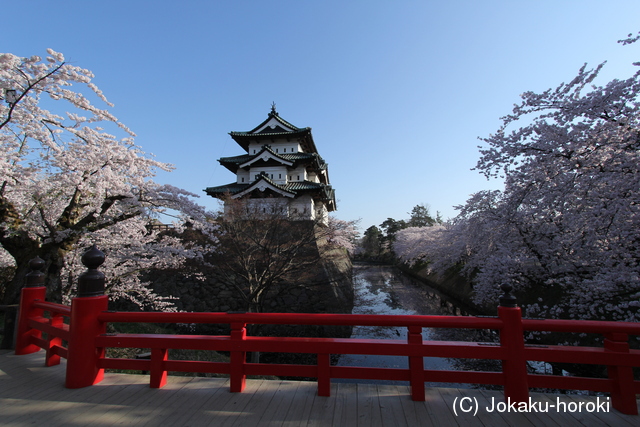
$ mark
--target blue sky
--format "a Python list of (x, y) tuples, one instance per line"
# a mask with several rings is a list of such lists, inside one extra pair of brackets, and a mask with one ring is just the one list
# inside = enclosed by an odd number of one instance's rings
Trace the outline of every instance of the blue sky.
[(639, 45), (621, 46), (616, 41), (640, 30), (640, 1), (592, 1), (588, 0), (484, 1), (210, 1), (176, 0), (44, 1), (4, 1), (1, 50), (22, 56), (45, 55), (48, 47), (63, 53), (69, 62), (95, 72), (95, 82), (115, 106), (110, 110), (137, 134), (136, 143), (159, 160), (175, 164), (175, 172), (158, 174), (157, 181), (172, 184), (201, 195), (199, 202), (214, 210), (218, 203), (203, 193), (205, 187), (230, 183), (235, 176), (219, 165), (216, 159), (243, 153), (227, 132), (250, 130), (265, 119), (274, 101), (280, 116), (299, 127), (311, 127), (318, 151), (329, 164), (330, 178), (338, 199), (337, 217), (347, 220), (362, 218), (361, 230), (389, 218), (406, 219), (413, 205), (424, 203), (447, 218), (456, 216), (453, 206), (463, 204), (475, 191), (501, 187), (472, 170), (479, 157), (479, 138), (494, 132), (525, 90), (542, 91), (571, 79), (586, 61), (593, 67), (607, 59), (602, 81), (629, 77), (635, 69), (630, 63), (640, 60)]

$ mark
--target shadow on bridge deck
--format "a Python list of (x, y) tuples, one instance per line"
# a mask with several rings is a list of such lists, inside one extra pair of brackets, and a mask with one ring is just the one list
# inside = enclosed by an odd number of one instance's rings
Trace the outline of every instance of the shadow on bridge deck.
[[(332, 384), (332, 397), (316, 396), (317, 387), (315, 382), (248, 380), (244, 393), (229, 393), (227, 379), (171, 376), (163, 389), (149, 389), (147, 375), (106, 374), (104, 381), (95, 386), (79, 389), (64, 389), (65, 360), (59, 366), (44, 368), (44, 352), (18, 357), (3, 350), (0, 354), (0, 425), (95, 426), (129, 425), (202, 426), (305, 426), (309, 425), (334, 426), (540, 426), (640, 426), (640, 417), (623, 415), (606, 405), (606, 398), (579, 396), (532, 394), (532, 402), (539, 402), (533, 409), (542, 410), (548, 406), (548, 412), (508, 413), (486, 410), (503, 399), (502, 392), (444, 388), (428, 388), (426, 402), (412, 402), (407, 386), (340, 383)], [(456, 415), (453, 408), (464, 398), (464, 410), (478, 405), (477, 414), (462, 412), (458, 405)], [(588, 408), (597, 408), (599, 403), (600, 412), (587, 412)], [(579, 408), (582, 401), (581, 411), (569, 411)]]

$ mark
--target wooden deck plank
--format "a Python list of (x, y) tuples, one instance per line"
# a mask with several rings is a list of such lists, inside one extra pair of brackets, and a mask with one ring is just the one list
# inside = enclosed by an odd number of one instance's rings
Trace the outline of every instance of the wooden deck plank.
[[(426, 387), (426, 402), (412, 402), (407, 386), (343, 383), (333, 383), (331, 397), (317, 397), (317, 385), (311, 382), (248, 380), (244, 393), (230, 393), (228, 379), (171, 376), (163, 389), (149, 389), (149, 377), (140, 375), (107, 374), (101, 384), (81, 389), (64, 389), (66, 360), (60, 366), (44, 367), (44, 353), (18, 356), (0, 352), (0, 425), (24, 426), (29, 425), (63, 426), (76, 425), (109, 426), (113, 425), (256, 426), (394, 426), (513, 426), (540, 425), (561, 427), (582, 426), (606, 426), (623, 427), (640, 425), (640, 417), (621, 414), (611, 408), (609, 412), (571, 412), (554, 410), (558, 401), (576, 405), (596, 402), (596, 397), (577, 395), (554, 395), (531, 393), (532, 401), (555, 405), (547, 412), (513, 413), (492, 413), (486, 410), (492, 400), (503, 401), (502, 392), (496, 391)], [(466, 396), (478, 403), (478, 414), (462, 413), (454, 414), (453, 402)]]
[(405, 394), (401, 395), (396, 385), (377, 385), (378, 402), (383, 426), (387, 426), (408, 425), (408, 424), (401, 400), (404, 399), (410, 399), (408, 395)]
[(209, 406), (203, 409), (200, 416), (211, 423), (212, 418), (216, 420), (215, 424), (219, 426), (232, 426), (239, 419), (245, 416), (245, 410), (250, 407), (250, 403), (254, 398), (257, 402), (262, 396), (258, 394), (268, 389), (268, 383), (266, 386), (263, 381), (255, 381), (247, 380), (246, 387), (242, 393), (233, 393), (229, 392), (218, 397), (220, 398), (210, 402)]
[[(627, 417), (620, 417), (621, 414), (615, 410), (612, 410), (608, 412), (593, 412), (592, 416), (600, 420), (602, 426), (622, 427), (625, 426), (636, 426), (640, 425), (640, 420), (636, 419), (634, 423)], [(593, 397), (581, 395), (570, 395), (572, 396), (567, 396), (570, 400), (579, 404), (582, 402), (584, 403), (593, 402)], [(604, 402), (607, 398), (602, 396), (600, 402)]]
[(300, 384), (297, 390), (295, 403), (294, 401), (290, 407), (290, 410), (286, 416), (282, 425), (286, 427), (291, 427), (306, 426), (309, 419), (313, 403), (317, 396), (317, 385), (314, 383), (305, 381)]
[[(482, 422), (481, 418), (474, 416), (474, 411), (466, 412), (457, 409), (456, 405), (461, 397), (460, 391), (456, 389), (438, 388), (437, 390), (441, 396), (449, 413), (453, 412), (456, 423), (461, 426), (480, 425), (489, 425)], [(456, 407), (457, 414), (453, 411)]]
[[(577, 414), (564, 411), (557, 411), (556, 407), (558, 400), (562, 402), (566, 402), (569, 400), (567, 395), (548, 395), (540, 392), (536, 397), (543, 403), (548, 403), (549, 406), (554, 405), (548, 414), (552, 414), (554, 420), (564, 427), (577, 427), (589, 424), (585, 424)], [(593, 419), (594, 424), (590, 425), (595, 425), (596, 419)]]
[[(263, 415), (269, 408), (279, 390), (285, 391), (288, 387), (284, 387), (281, 381), (262, 381), (261, 382), (253, 397), (247, 402), (247, 406), (243, 409), (239, 415), (230, 426), (237, 427), (258, 425), (263, 422)], [(295, 391), (295, 388), (289, 388), (291, 390)], [(268, 420), (264, 420), (265, 424)]]
[(147, 383), (139, 398), (132, 399), (125, 404), (129, 410), (121, 410), (121, 416), (118, 421), (127, 424), (140, 425), (144, 425), (154, 421), (162, 423), (166, 417), (171, 416), (171, 408), (182, 408), (197, 391), (190, 386), (195, 378), (191, 377), (183, 377), (169, 377), (166, 385), (160, 389), (151, 389)]
[(282, 381), (279, 386), (266, 409), (263, 412), (260, 418), (260, 424), (271, 425), (282, 425), (290, 407), (298, 399), (292, 399), (291, 397), (296, 395), (301, 382), (298, 381)]
[(432, 425), (437, 426), (443, 425), (452, 426), (459, 425), (457, 417), (455, 417), (452, 411), (452, 407), (444, 400), (438, 388), (432, 387), (428, 387), (425, 391), (425, 401), (423, 405), (426, 413), (426, 417), (418, 407), (416, 412), (418, 417), (423, 416), (429, 419)]
[(370, 426), (375, 427), (382, 426), (382, 420), (377, 395), (377, 388), (375, 384), (357, 384), (357, 396), (358, 400), (357, 404), (358, 412), (358, 426)]
[(354, 383), (337, 383), (333, 385), (332, 393), (332, 397), (335, 396), (335, 404), (332, 425), (337, 426), (344, 426), (349, 427), (357, 425), (358, 416), (357, 407), (357, 385)]
[[(181, 406), (181, 411), (174, 411), (162, 420), (162, 425), (188, 425), (192, 426), (205, 425), (210, 425), (209, 417), (198, 415), (203, 411), (211, 408), (211, 406), (229, 393), (229, 380), (226, 378), (202, 378), (198, 377), (191, 384), (190, 391), (185, 402)], [(157, 426), (154, 421), (150, 421), (144, 426)]]
[(60, 366), (48, 367), (44, 367), (44, 351), (30, 355), (18, 356), (10, 353), (3, 355), (3, 362), (0, 368), (0, 372), (3, 372), (2, 379), (9, 383), (3, 385), (2, 392), (11, 392), (17, 389), (25, 388), (29, 390), (34, 399), (53, 393), (51, 389), (43, 387), (39, 387), (39, 385), (64, 381), (64, 376), (60, 378)]
[[(453, 419), (451, 423), (443, 424), (436, 424), (429, 412), (428, 407), (431, 396), (430, 397), (429, 387), (425, 392), (425, 402), (413, 402), (411, 399), (409, 386), (396, 386), (400, 395), (405, 396), (400, 401), (404, 412), (406, 421), (408, 426), (417, 425), (428, 427), (442, 425), (456, 425)], [(444, 408), (447, 412), (447, 408)]]
[[(110, 402), (122, 394), (122, 390), (128, 386), (128, 379), (123, 375), (112, 375), (116, 378), (109, 378), (107, 384), (86, 388), (76, 390), (76, 393), (65, 396), (65, 402), (58, 402), (54, 405), (45, 409), (54, 413), (47, 421), (47, 425), (83, 425), (87, 413), (92, 413), (99, 412), (105, 402)], [(68, 402), (72, 402), (72, 408), (76, 404), (82, 404), (84, 411), (72, 411), (68, 412), (64, 410), (67, 406)]]
[(319, 427), (331, 425), (336, 402), (336, 398), (325, 396), (316, 396), (312, 404), (307, 423), (307, 427)]
[[(215, 393), (205, 388), (201, 388), (201, 394), (207, 395), (199, 398), (199, 402), (190, 408), (186, 414), (182, 411), (178, 411), (178, 414), (182, 414), (188, 417), (185, 421), (185, 425), (194, 426), (207, 426), (212, 425), (213, 421), (220, 425), (224, 423), (233, 423), (246, 404), (246, 401), (249, 396), (242, 396), (245, 393), (255, 393), (258, 388), (259, 382), (249, 381), (244, 393), (230, 393), (229, 388), (229, 383), (226, 379), (223, 386), (219, 386)], [(203, 378), (203, 383), (207, 383), (209, 379)], [(218, 378), (217, 384), (222, 384)]]
[(500, 426), (508, 426), (515, 422), (518, 426), (527, 427), (536, 427), (536, 424), (528, 418), (529, 413), (515, 413), (511, 412), (506, 414), (495, 411), (489, 413), (487, 408), (493, 408), (497, 402), (504, 402), (504, 395), (502, 392), (484, 393), (481, 391), (466, 389), (458, 389), (462, 396), (474, 399), (480, 407), (478, 414), (479, 417), (485, 425)]

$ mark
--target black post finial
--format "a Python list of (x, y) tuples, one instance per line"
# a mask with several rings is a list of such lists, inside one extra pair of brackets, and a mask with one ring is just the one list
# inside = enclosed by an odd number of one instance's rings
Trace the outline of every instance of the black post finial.
[(104, 263), (105, 257), (104, 253), (98, 249), (96, 245), (93, 245), (82, 257), (82, 263), (87, 267), (87, 271), (81, 274), (78, 279), (78, 297), (87, 297), (104, 295), (105, 285), (105, 275), (97, 269)]
[(44, 286), (45, 274), (41, 270), (45, 267), (45, 262), (38, 255), (36, 257), (30, 260), (29, 263), (30, 272), (26, 276), (26, 280), (25, 287), (40, 287)]
[(508, 284), (504, 284), (500, 286), (504, 294), (499, 298), (500, 306), (505, 307), (513, 307), (511, 308), (517, 307), (516, 298), (514, 295), (511, 295), (512, 286)]

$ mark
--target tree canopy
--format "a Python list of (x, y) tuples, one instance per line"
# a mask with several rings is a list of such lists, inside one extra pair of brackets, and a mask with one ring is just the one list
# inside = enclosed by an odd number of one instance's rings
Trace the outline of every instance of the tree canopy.
[[(141, 304), (164, 304), (139, 279), (139, 272), (150, 265), (157, 267), (177, 265), (187, 257), (199, 256), (198, 247), (187, 248), (175, 237), (164, 235), (149, 225), (159, 213), (171, 213), (181, 218), (175, 225), (178, 229), (186, 223), (205, 231), (211, 227), (203, 209), (191, 201), (192, 194), (169, 185), (161, 185), (151, 180), (157, 170), (171, 171), (171, 165), (154, 160), (133, 143), (134, 133), (105, 108), (113, 106), (92, 81), (93, 75), (90, 71), (67, 63), (62, 54), (49, 49), (47, 57), (22, 58), (9, 53), (0, 54), (0, 87), (5, 98), (0, 107), (0, 244), (16, 265), (16, 276), (0, 290), (0, 297), (6, 302), (15, 301), (29, 260), (37, 255), (45, 260), (49, 296), (58, 301), (69, 295), (81, 266), (79, 260), (82, 250), (95, 242), (108, 255), (104, 270), (110, 280), (112, 297), (128, 298)], [(98, 108), (92, 100), (107, 106)]]
[(420, 204), (413, 207), (411, 212), (409, 214), (410, 218), (406, 224), (410, 227), (426, 227), (434, 225), (437, 223), (436, 219), (431, 216), (430, 209), (428, 205)]
[[(509, 282), (517, 290), (537, 295), (525, 306), (529, 315), (540, 316), (638, 321), (640, 301), (640, 136), (640, 71), (623, 80), (616, 79), (601, 86), (594, 84), (604, 64), (591, 69), (584, 65), (572, 80), (540, 93), (526, 92), (510, 114), (502, 118), (502, 126), (493, 134), (485, 138), (477, 168), (488, 177), (504, 177), (504, 191), (481, 191), (471, 196), (456, 218), (443, 227), (423, 230), (407, 229), (397, 239), (396, 252), (404, 254), (404, 259), (427, 259), (438, 272), (457, 265), (474, 281), (477, 302), (495, 301), (501, 283)], [(623, 44), (633, 43), (639, 38), (630, 36)]]

